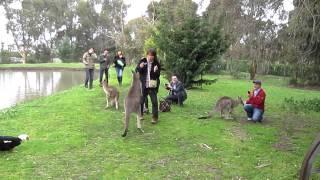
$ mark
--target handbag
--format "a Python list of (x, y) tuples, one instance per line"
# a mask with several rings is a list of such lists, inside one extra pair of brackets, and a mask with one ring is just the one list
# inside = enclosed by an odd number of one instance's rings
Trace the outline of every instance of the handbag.
[(162, 112), (170, 112), (171, 110), (171, 102), (164, 99), (165, 100), (160, 100), (159, 107), (159, 111)]
[(149, 83), (149, 87), (152, 88), (156, 88), (158, 83), (157, 84), (157, 80), (150, 80)]

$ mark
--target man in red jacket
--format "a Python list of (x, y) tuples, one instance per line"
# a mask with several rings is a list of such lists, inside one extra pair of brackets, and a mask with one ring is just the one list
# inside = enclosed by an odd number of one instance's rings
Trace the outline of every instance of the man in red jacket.
[(264, 107), (266, 96), (266, 95), (265, 91), (261, 88), (261, 84), (262, 84), (260, 80), (255, 80), (253, 81), (254, 85), (254, 88), (252, 92), (248, 91), (248, 95), (249, 99), (247, 100), (245, 106), (244, 104), (244, 109), (247, 113), (248, 119), (250, 121), (257, 122), (261, 122), (263, 118), (264, 111)]

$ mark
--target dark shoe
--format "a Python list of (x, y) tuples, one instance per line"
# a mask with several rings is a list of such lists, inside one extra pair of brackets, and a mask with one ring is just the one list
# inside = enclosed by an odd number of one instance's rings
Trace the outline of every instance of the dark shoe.
[(152, 117), (152, 119), (151, 123), (153, 124), (157, 124), (158, 122), (158, 118), (154, 117)]
[(88, 88), (88, 85), (86, 85), (83, 87)]

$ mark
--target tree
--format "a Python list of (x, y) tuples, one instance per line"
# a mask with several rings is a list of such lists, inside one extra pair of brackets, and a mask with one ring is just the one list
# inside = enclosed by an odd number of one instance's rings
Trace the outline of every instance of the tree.
[(289, 24), (287, 31), (289, 38), (289, 50), (288, 56), (295, 56), (291, 60), (291, 62), (294, 66), (294, 78), (296, 82), (300, 78), (308, 85), (320, 85), (320, 2), (317, 0), (295, 0), (294, 3), (295, 9), (291, 13)]
[[(166, 58), (163, 64), (166, 71), (167, 75), (177, 74), (181, 81), (187, 86), (191, 86), (193, 81), (208, 70), (212, 63), (216, 61), (218, 57), (224, 53), (227, 47), (226, 42), (221, 35), (219, 28), (210, 27), (204, 19), (196, 14), (197, 9), (197, 5), (190, 0), (176, 1), (165, 0), (160, 2), (159, 14), (158, 15), (159, 21), (157, 26), (157, 30), (154, 35), (156, 44), (160, 50), (166, 54)], [(177, 8), (172, 10), (171, 7), (175, 7)]]

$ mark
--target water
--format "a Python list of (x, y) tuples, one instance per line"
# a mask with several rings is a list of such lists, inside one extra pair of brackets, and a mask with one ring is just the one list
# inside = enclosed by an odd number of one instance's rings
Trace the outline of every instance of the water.
[(56, 92), (62, 91), (70, 88), (74, 86), (82, 84), (84, 80), (84, 72), (80, 71), (19, 71), (15, 71), (0, 70), (0, 110), (13, 106), (18, 103), (37, 98), (43, 96), (47, 96), (52, 94)]

